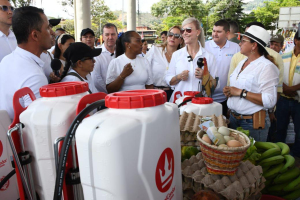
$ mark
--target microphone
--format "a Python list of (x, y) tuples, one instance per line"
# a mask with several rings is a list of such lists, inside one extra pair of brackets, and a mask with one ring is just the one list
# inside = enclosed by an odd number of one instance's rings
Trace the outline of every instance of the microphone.
[(57, 77), (60, 77), (60, 75), (59, 71), (61, 68), (62, 63), (61, 62), (59, 59), (55, 58), (51, 61), (51, 67), (54, 73)]
[(114, 52), (113, 54), (112, 52), (110, 56), (114, 56)]
[(191, 56), (187, 56), (188, 60), (188, 62), (193, 61), (192, 57)]
[(197, 64), (198, 68), (202, 68), (204, 65), (203, 61), (205, 60), (202, 58), (200, 58), (197, 60)]

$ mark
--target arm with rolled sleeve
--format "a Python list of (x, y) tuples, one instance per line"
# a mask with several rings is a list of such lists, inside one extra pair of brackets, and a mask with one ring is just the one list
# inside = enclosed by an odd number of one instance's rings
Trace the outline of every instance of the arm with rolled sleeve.
[(152, 72), (149, 61), (146, 59), (145, 60), (145, 66), (147, 70), (148, 76), (147, 83), (146, 81), (146, 86), (152, 85), (153, 87), (153, 79)]
[(99, 92), (102, 92), (107, 93), (106, 86), (106, 84), (103, 78), (102, 77), (101, 72), (102, 74), (101, 69), (101, 64), (99, 60), (95, 60), (97, 61), (95, 62), (93, 71), (91, 73), (92, 79), (96, 88)]
[(173, 86), (170, 83), (173, 77), (176, 76), (176, 59), (173, 57), (172, 56), (171, 62), (170, 62), (168, 70), (166, 72), (165, 76), (165, 80), (169, 86)]
[(275, 105), (277, 101), (277, 88), (279, 80), (279, 72), (278, 68), (274, 65), (272, 64), (268, 64), (270, 65), (266, 65), (259, 76), (258, 80), (259, 88), (261, 92), (261, 96), (263, 105), (265, 108), (273, 108)]
[(283, 72), (284, 74), (283, 60), (280, 54), (278, 54), (276, 59), (279, 71), (279, 80), (277, 88), (277, 92), (280, 93), (284, 92), (283, 91)]

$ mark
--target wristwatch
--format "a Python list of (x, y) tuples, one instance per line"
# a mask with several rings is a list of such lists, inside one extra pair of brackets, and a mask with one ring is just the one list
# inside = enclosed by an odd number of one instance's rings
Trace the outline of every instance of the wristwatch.
[(242, 92), (242, 97), (245, 98), (247, 97), (247, 92), (249, 91), (244, 90), (243, 94)]

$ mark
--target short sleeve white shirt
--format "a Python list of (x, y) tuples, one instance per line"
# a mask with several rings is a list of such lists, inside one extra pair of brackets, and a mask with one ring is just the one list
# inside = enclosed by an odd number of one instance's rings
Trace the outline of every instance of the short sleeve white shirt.
[(7, 55), (11, 53), (15, 50), (17, 46), (17, 42), (16, 38), (14, 34), (10, 29), (9, 31), (9, 35), (7, 36), (2, 32), (0, 30), (0, 61)]
[(146, 55), (146, 57), (150, 64), (152, 72), (154, 85), (157, 86), (161, 86), (168, 87), (168, 85), (165, 80), (166, 69), (167, 70), (169, 66), (169, 64), (165, 55), (166, 51), (167, 50), (163, 51), (163, 48), (158, 46), (153, 45), (150, 49)]
[(91, 73), (92, 78), (95, 86), (99, 92), (103, 92), (107, 93), (106, 86), (106, 80), (107, 70), (110, 63), (115, 57), (115, 53), (111, 53), (106, 49), (104, 44), (101, 46), (102, 50), (102, 51), (100, 55), (94, 58), (95, 60), (94, 70)]
[(107, 85), (114, 81), (121, 73), (123, 69), (126, 64), (131, 63), (133, 70), (133, 72), (127, 77), (126, 77), (122, 86), (120, 89), (120, 91), (132, 90), (145, 89), (145, 85), (152, 85), (153, 83), (152, 73), (151, 72), (150, 65), (147, 59), (142, 57), (138, 56), (134, 59), (130, 59), (124, 54), (122, 54), (122, 55), (111, 61), (111, 62), (108, 68), (107, 75), (106, 83)]
[[(21, 48), (17, 47), (12, 53), (8, 55), (1, 61), (0, 66), (0, 110), (6, 110), (12, 120), (14, 118), (13, 101), (13, 97), (16, 91), (20, 89), (25, 87), (29, 87), (33, 92), (36, 98), (40, 98), (39, 88), (49, 83), (46, 77), (42, 68), (44, 63), (40, 58), (33, 54)], [(32, 102), (29, 96), (27, 95), (20, 102), (22, 106), (26, 107)]]
[(212, 96), (213, 100), (220, 103), (225, 101), (227, 99), (223, 93), (223, 89), (227, 84), (228, 74), (231, 60), (234, 54), (240, 51), (240, 49), (239, 45), (233, 42), (227, 40), (226, 44), (221, 48), (212, 40), (205, 42), (205, 49), (214, 55), (216, 62), (216, 76), (220, 78), (218, 83), (220, 87), (217, 88), (214, 92)]
[(49, 54), (47, 50), (47, 53), (42, 52), (41, 56), (40, 54), (40, 58), (44, 63), (43, 70), (48, 80), (49, 82), (50, 80), (50, 73), (54, 72), (53, 71), (51, 67), (51, 62), (54, 56), (49, 52)]
[(277, 99), (277, 87), (279, 80), (279, 69), (271, 62), (263, 56), (253, 61), (240, 73), (239, 73), (241, 69), (247, 58), (241, 61), (230, 76), (230, 85), (237, 88), (246, 90), (253, 93), (258, 93), (262, 94), (262, 98), (263, 106), (253, 103), (246, 99), (242, 98), (236, 96), (228, 98), (227, 104), (230, 109), (244, 115), (250, 115), (254, 113), (263, 109), (267, 109), (272, 108), (275, 106)]
[(214, 56), (201, 46), (200, 41), (199, 43), (200, 47), (198, 52), (193, 60), (189, 62), (190, 59), (188, 58), (189, 54), (188, 55), (187, 47), (182, 48), (173, 53), (171, 61), (165, 77), (165, 81), (169, 84), (171, 80), (174, 76), (179, 74), (183, 71), (185, 70), (189, 70), (189, 75), (187, 80), (185, 81), (181, 81), (175, 85), (174, 84), (175, 88), (174, 91), (170, 99), (170, 102), (173, 102), (175, 92), (179, 91), (183, 94), (186, 91), (201, 91), (202, 89), (202, 80), (195, 77), (195, 70), (198, 66), (197, 65), (197, 59), (206, 57), (208, 69), (213, 78), (214, 76), (215, 78), (215, 61)]
[[(98, 91), (94, 85), (94, 83), (90, 74), (89, 73), (86, 77), (86, 79), (80, 76), (75, 70), (71, 69), (70, 69), (68, 73), (74, 72), (75, 73), (79, 75), (84, 81), (84, 82), (88, 83), (90, 91), (93, 93), (97, 93)], [(61, 81), (62, 82), (66, 82), (81, 81), (79, 78), (73, 75), (68, 75), (64, 77)]]

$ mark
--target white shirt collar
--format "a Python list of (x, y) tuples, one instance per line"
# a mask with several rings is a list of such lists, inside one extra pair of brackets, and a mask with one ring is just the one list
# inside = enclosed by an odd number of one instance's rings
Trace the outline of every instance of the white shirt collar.
[[(220, 48), (213, 40), (212, 41), (211, 39), (212, 47), (216, 48)], [(229, 48), (229, 43), (227, 39), (225, 45), (221, 48), (223, 48), (226, 47), (224, 48)]]
[[(14, 33), (9, 29), (9, 33), (7, 37), (15, 37)], [(6, 36), (1, 30), (0, 32), (0, 37)]]
[[(206, 51), (202, 46), (200, 42), (198, 41), (199, 46), (200, 46), (199, 50), (196, 55), (195, 58), (198, 56), (199, 56), (203, 55)], [(183, 47), (185, 48), (187, 58), (189, 56), (190, 56), (187, 50), (187, 46)]]
[(44, 66), (44, 62), (38, 57), (30, 52), (19, 47), (18, 46), (15, 50), (16, 53), (22, 55), (20, 56), (25, 57), (29, 59), (33, 59), (40, 67), (43, 67)]
[[(109, 52), (106, 48), (104, 42), (101, 46), (102, 50), (102, 53), (108, 52), (107, 53), (111, 54), (111, 52)], [(115, 50), (114, 53), (115, 55)]]

